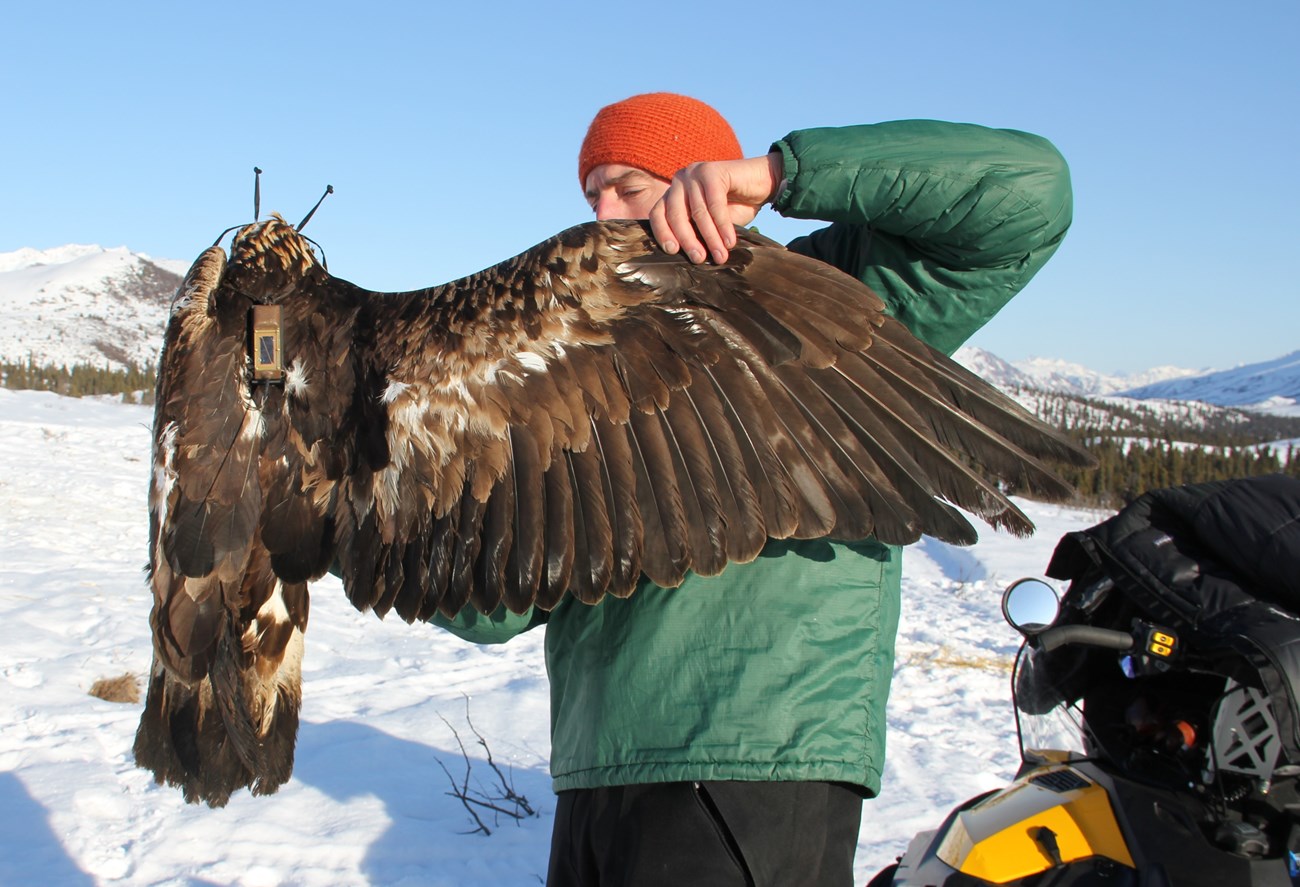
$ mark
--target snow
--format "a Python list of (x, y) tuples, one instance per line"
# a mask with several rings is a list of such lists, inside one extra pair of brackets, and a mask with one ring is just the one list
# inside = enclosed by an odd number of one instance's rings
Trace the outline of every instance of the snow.
[[(222, 810), (193, 806), (134, 766), (130, 752), (141, 705), (104, 702), (86, 694), (94, 680), (149, 669), (148, 598), (144, 577), (150, 409), (0, 388), (0, 717), (0, 884), (121, 885), (437, 885), (538, 884), (544, 879), (554, 805), (548, 777), (548, 701), (540, 630), (498, 647), (480, 649), (427, 626), (380, 621), (351, 609), (333, 578), (316, 583), (304, 670), (305, 697), (294, 777), (277, 795), (258, 799), (242, 791)], [(1016, 578), (1041, 573), (1060, 534), (1094, 524), (1103, 514), (1020, 502), (1041, 529), (1030, 541), (987, 530), (977, 546), (959, 550), (928, 538), (907, 552), (903, 615), (890, 711), (889, 751), (882, 796), (866, 803), (856, 865), (859, 883), (901, 854), (914, 832), (935, 826), (954, 804), (1011, 778), (1018, 761), (1008, 696), (1009, 669), (1018, 639), (999, 617), (1000, 590)], [(452, 728), (467, 745), (472, 774), (490, 790), (489, 770), (466, 716), (539, 815), (489, 822), (492, 835), (467, 834), (475, 825), (449, 790), (442, 765), (459, 777), (466, 766)]]
[(103, 248), (97, 245), (68, 244), (45, 250), (24, 247), (12, 252), (0, 252), (0, 272), (9, 272), (42, 265), (58, 265), (103, 252)]
[[(50, 285), (56, 283), (64, 287), (84, 287), (93, 286), (131, 261), (132, 253), (124, 248), (105, 249), (91, 246), (87, 247), (69, 247), (62, 251), (54, 250), (42, 252), (40, 256), (57, 261), (33, 261), (4, 270), (6, 289), (42, 293)], [(12, 257), (20, 254), (9, 253), (4, 255)]]
[(1242, 405), (1242, 409), (1282, 416), (1293, 417), (1300, 417), (1300, 396), (1292, 397), (1273, 396), (1255, 403)]
[[(45, 276), (55, 276), (62, 270), (56, 266), (73, 265), (82, 259), (107, 255), (112, 259), (133, 255), (142, 260), (150, 262), (176, 275), (183, 276), (187, 271), (191, 263), (187, 261), (154, 257), (144, 253), (133, 253), (125, 247), (106, 248), (93, 244), (69, 244), (43, 250), (25, 247), (9, 252), (0, 252), (0, 274), (45, 266)], [(82, 274), (83, 282), (95, 282), (96, 278)]]
[[(1267, 443), (1257, 445), (1251, 449), (1259, 450), (1266, 449), (1271, 450), (1274, 455), (1281, 459), (1287, 458), (1288, 454), (1293, 451), (1300, 451), (1300, 438), (1293, 438), (1274, 441)], [(1300, 415), (1300, 407), (1298, 407), (1296, 415)]]

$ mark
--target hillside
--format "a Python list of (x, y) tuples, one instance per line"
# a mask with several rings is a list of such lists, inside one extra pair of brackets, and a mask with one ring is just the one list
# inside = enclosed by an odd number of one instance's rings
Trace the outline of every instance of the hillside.
[(1300, 350), (1276, 359), (1197, 376), (1158, 381), (1130, 388), (1121, 393), (1128, 397), (1143, 399), (1153, 398), (1203, 401), (1223, 405), (1300, 416)]
[(156, 259), (121, 247), (109, 249), (91, 245), (70, 245), (47, 250), (24, 249), (0, 254), (0, 362), (61, 366), (79, 363), (114, 369), (155, 364), (170, 302), (187, 263)]
[(1129, 375), (1109, 374), (1057, 359), (1039, 358), (1008, 362), (982, 349), (966, 346), (957, 351), (953, 358), (980, 376), (1006, 390), (1034, 389), (1096, 399), (1121, 398), (1131, 401), (1195, 401), (1222, 407), (1235, 407), (1261, 413), (1288, 416), (1300, 416), (1300, 352), (1227, 370), (1194, 370), (1176, 367), (1157, 367)]

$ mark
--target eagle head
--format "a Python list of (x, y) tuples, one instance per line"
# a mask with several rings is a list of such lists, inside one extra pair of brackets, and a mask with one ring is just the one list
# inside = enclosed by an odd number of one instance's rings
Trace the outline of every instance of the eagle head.
[(233, 237), (230, 250), (231, 257), (227, 267), (227, 281), (236, 289), (260, 303), (273, 304), (298, 292), (305, 278), (324, 273), (324, 269), (314, 255), (306, 238), (276, 213), (269, 218), (240, 228)]

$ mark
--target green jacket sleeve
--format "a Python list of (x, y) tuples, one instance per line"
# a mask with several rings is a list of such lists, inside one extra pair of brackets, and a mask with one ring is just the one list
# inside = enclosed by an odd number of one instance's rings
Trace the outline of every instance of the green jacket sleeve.
[(881, 295), (893, 313), (920, 338), (950, 354), (1022, 288), (1057, 249), (1072, 219), (1072, 197), (1068, 169), (1059, 152), (1046, 139), (1023, 132), (924, 120), (795, 131), (772, 146), (783, 155), (785, 182), (772, 206), (784, 216), (832, 221), (830, 226), (793, 241), (790, 248), (826, 261), (860, 278)]

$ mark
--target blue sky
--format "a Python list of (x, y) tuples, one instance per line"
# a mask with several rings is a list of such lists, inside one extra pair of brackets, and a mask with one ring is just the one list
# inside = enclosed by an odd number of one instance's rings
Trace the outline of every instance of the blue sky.
[[(576, 181), (576, 149), (596, 108), (640, 91), (671, 90), (697, 95), (729, 116), (747, 153), (759, 153), (791, 129), (915, 117), (958, 120), (1033, 131), (1053, 139), (1071, 164), (1076, 197), (1075, 225), (1057, 256), (1024, 292), (971, 341), (1005, 358), (1060, 357), (1113, 373), (1166, 365), (1224, 368), (1300, 349), (1300, 178), (1300, 2), (1097, 2), (729, 3), (582, 4), (406, 3), (48, 3), (8, 9), (0, 69), (7, 123), (0, 144), (0, 251), (77, 242), (121, 246), (167, 258), (195, 257), (224, 228), (252, 217), (252, 166), (263, 167), (262, 208), (298, 221), (329, 183), (336, 189), (306, 230), (324, 247), (332, 272), (372, 289), (405, 289), (439, 283), (494, 263), (589, 215)], [(765, 211), (756, 224), (784, 240), (809, 228)]]

